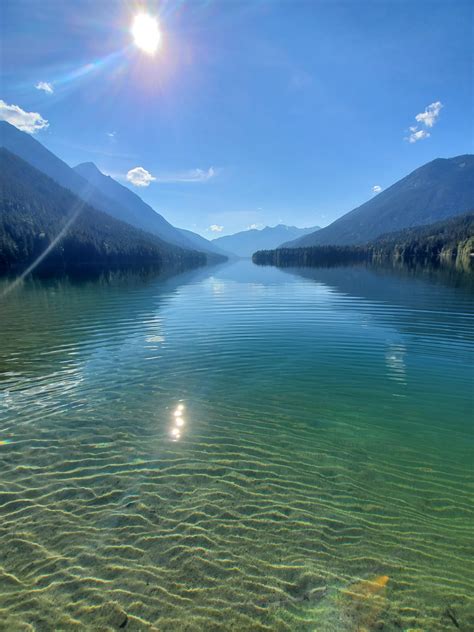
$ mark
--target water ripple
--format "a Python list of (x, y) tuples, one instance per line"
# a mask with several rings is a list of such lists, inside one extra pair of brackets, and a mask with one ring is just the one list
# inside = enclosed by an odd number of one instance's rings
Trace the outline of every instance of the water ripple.
[(461, 630), (474, 629), (472, 546), (472, 443), (473, 329), (472, 293), (468, 287), (362, 268), (282, 271), (241, 262), (164, 279), (135, 275), (113, 275), (92, 281), (30, 280), (9, 295), (0, 312), (0, 602), (1, 630), (206, 630), (271, 631), (454, 630), (453, 615)]

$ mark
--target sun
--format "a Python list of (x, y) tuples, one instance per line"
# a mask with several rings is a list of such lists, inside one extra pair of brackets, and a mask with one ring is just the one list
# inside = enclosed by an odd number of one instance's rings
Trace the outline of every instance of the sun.
[(157, 19), (149, 14), (142, 13), (135, 16), (132, 23), (131, 32), (136, 46), (144, 52), (150, 55), (154, 55), (161, 44), (161, 33)]

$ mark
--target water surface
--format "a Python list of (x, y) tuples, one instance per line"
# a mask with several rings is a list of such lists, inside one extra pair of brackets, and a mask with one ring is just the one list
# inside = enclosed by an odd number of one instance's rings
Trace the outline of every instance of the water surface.
[[(92, 280), (30, 280), (2, 300), (0, 312), (0, 628), (7, 630), (203, 630), (268, 631), (474, 630), (472, 465), (473, 303), (469, 287), (431, 278), (359, 268), (280, 270), (240, 262), (188, 272), (171, 278), (116, 273)], [(174, 414), (182, 406), (182, 424)]]

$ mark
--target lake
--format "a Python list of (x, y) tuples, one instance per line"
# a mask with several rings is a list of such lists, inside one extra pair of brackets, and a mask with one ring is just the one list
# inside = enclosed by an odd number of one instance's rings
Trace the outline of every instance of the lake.
[(167, 277), (113, 272), (93, 279), (30, 279), (0, 301), (0, 629), (15, 630), (305, 631), (438, 631), (474, 630), (473, 507), (473, 376), (474, 320), (472, 285), (449, 278), (359, 267), (282, 270), (241, 261)]

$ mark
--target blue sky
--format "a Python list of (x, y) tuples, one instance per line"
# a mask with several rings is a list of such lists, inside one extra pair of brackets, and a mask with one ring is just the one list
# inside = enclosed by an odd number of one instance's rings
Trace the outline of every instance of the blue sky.
[[(2, 0), (3, 41), (2, 52), (1, 114), (5, 119), (15, 115), (22, 125), (41, 127), (34, 136), (71, 165), (90, 160), (131, 188), (175, 225), (194, 230), (210, 238), (265, 224), (325, 225), (374, 195), (373, 186), (385, 187), (431, 159), (473, 152), (473, 4), (467, 1), (335, 1), (289, 2), (265, 1), (121, 2)], [(163, 44), (153, 57), (135, 47), (129, 29), (135, 14), (145, 10), (159, 18)], [(125, 175), (139, 166), (153, 176), (148, 186), (135, 187)]]

